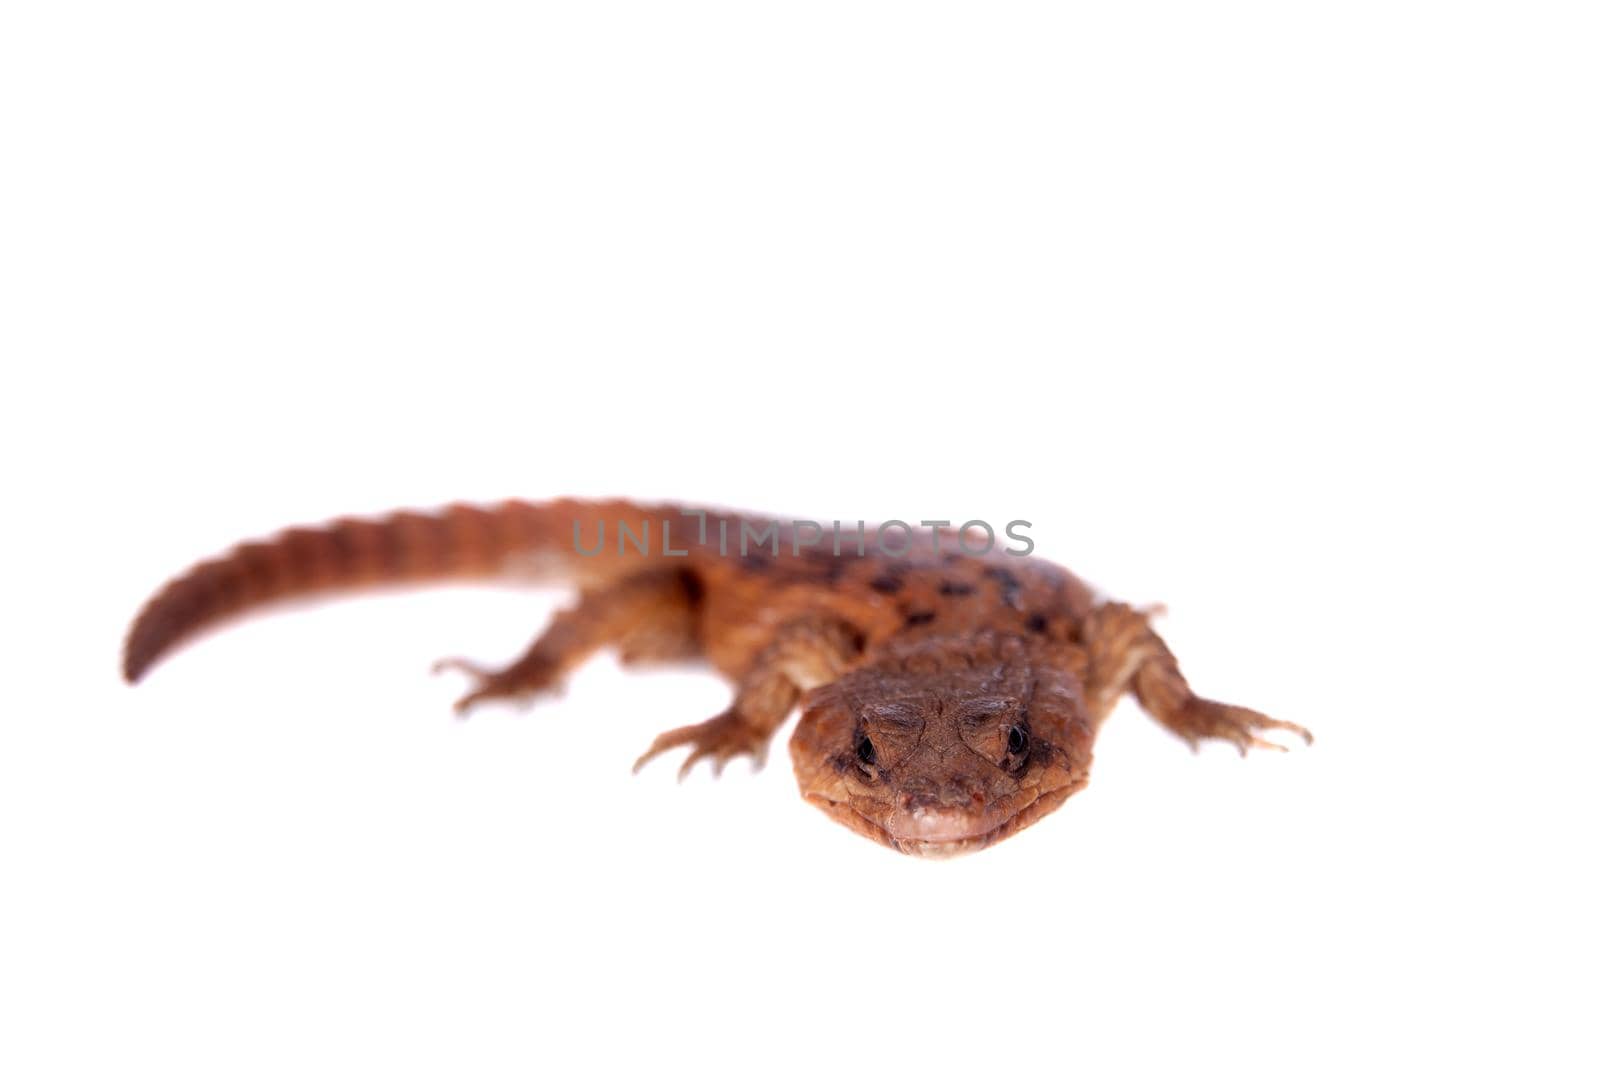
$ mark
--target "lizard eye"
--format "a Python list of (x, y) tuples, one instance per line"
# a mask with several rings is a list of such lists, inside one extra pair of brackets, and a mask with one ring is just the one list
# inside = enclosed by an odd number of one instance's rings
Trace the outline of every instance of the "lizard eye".
[(1022, 754), (1027, 749), (1029, 740), (1027, 732), (1021, 726), (1013, 725), (1007, 735), (1007, 752), (1013, 756)]
[(873, 766), (876, 761), (876, 751), (870, 739), (863, 736), (856, 745), (855, 752), (858, 761), (865, 766)]

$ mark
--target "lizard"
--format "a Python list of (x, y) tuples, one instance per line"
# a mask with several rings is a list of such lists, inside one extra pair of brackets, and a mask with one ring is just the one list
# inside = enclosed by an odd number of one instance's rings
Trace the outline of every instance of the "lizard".
[(526, 700), (550, 693), (582, 662), (600, 649), (615, 649), (623, 663), (708, 663), (731, 682), (734, 695), (721, 714), (657, 736), (633, 769), (672, 749), (687, 749), (679, 778), (705, 760), (718, 772), (737, 756), (761, 765), (772, 739), (797, 708), (801, 714), (788, 746), (802, 796), (837, 822), (901, 853), (935, 858), (974, 851), (1010, 837), (1059, 807), (1087, 784), (1096, 733), (1115, 703), (1129, 694), (1160, 724), (1193, 747), (1210, 738), (1250, 749), (1285, 749), (1266, 735), (1279, 730), (1313, 741), (1303, 726), (1194, 694), (1152, 622), (1159, 613), (1104, 597), (1065, 567), (987, 542), (968, 529), (941, 539), (940, 523), (835, 529), (832, 538), (817, 537), (818, 524), (619, 500), (562, 499), (411, 511), (290, 528), (197, 564), (156, 591), (138, 614), (123, 645), (123, 677), (132, 684), (179, 644), (256, 606), (318, 594), (435, 580), (559, 579), (576, 585), (577, 595), (518, 658), (500, 669), (452, 658), (434, 665), (464, 671), (472, 685), (454, 706), (462, 714), (489, 700)]

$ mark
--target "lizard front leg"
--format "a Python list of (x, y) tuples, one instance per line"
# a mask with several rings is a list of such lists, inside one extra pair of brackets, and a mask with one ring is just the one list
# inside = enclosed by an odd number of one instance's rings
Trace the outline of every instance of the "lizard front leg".
[(662, 733), (634, 765), (635, 772), (664, 751), (686, 745), (690, 750), (678, 773), (681, 781), (701, 759), (710, 759), (716, 774), (734, 757), (748, 754), (759, 769), (771, 740), (805, 691), (836, 679), (859, 654), (862, 642), (858, 631), (836, 618), (809, 616), (785, 623), (739, 681), (733, 703), (727, 710), (703, 722)]
[(1149, 624), (1151, 613), (1112, 601), (1095, 607), (1084, 622), (1082, 640), (1089, 657), (1088, 675), (1085, 687), (1093, 717), (1101, 721), (1122, 694), (1130, 692), (1155, 719), (1195, 748), (1201, 739), (1212, 738), (1230, 741), (1244, 754), (1251, 748), (1286, 750), (1258, 734), (1279, 729), (1297, 734), (1308, 744), (1313, 740), (1311, 733), (1298, 724), (1273, 718), (1250, 709), (1200, 698), (1191, 691), (1172, 652)]
[(484, 700), (530, 696), (551, 690), (588, 656), (606, 646), (617, 646), (625, 663), (689, 658), (698, 654), (697, 615), (698, 592), (691, 575), (675, 568), (640, 572), (582, 594), (575, 606), (559, 612), (523, 655), (505, 668), (494, 670), (460, 659), (447, 659), (435, 664), (435, 669), (454, 668), (468, 673), (477, 684), (454, 704), (459, 713)]

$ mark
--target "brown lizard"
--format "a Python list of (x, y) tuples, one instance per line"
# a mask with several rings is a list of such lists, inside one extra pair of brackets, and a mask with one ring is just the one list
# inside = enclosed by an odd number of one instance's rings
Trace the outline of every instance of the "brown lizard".
[(689, 749), (680, 776), (704, 758), (717, 769), (740, 754), (761, 762), (771, 739), (797, 705), (803, 712), (789, 745), (803, 797), (842, 824), (903, 853), (942, 856), (985, 847), (1030, 825), (1086, 785), (1097, 727), (1125, 692), (1191, 746), (1205, 738), (1282, 751), (1262, 733), (1282, 729), (1312, 741), (1302, 726), (1193, 695), (1146, 611), (1099, 598), (1069, 570), (998, 545), (973, 528), (841, 527), (610, 501), (556, 500), (340, 520), (318, 528), (293, 528), (196, 566), (161, 589), (143, 608), (126, 639), (122, 672), (133, 683), (179, 641), (249, 607), (303, 595), (409, 581), (529, 575), (570, 579), (581, 591), (518, 660), (498, 671), (451, 659), (475, 681), (457, 711), (490, 699), (528, 697), (550, 690), (591, 653), (614, 646), (625, 662), (706, 660), (734, 684), (731, 706), (714, 718), (660, 735), (634, 766), (676, 747)]

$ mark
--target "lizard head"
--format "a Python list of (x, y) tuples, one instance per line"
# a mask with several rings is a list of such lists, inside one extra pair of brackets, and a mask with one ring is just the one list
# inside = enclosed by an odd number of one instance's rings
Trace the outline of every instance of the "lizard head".
[(1018, 637), (987, 635), (973, 639), (937, 638), (887, 647), (836, 681), (809, 691), (790, 748), (804, 798), (853, 830), (907, 854), (940, 857), (980, 849), (1012, 835), (1056, 808), (1086, 783), (1094, 731), (1083, 711), (1080, 683), (1067, 664), (1046, 659), (1040, 648)]

